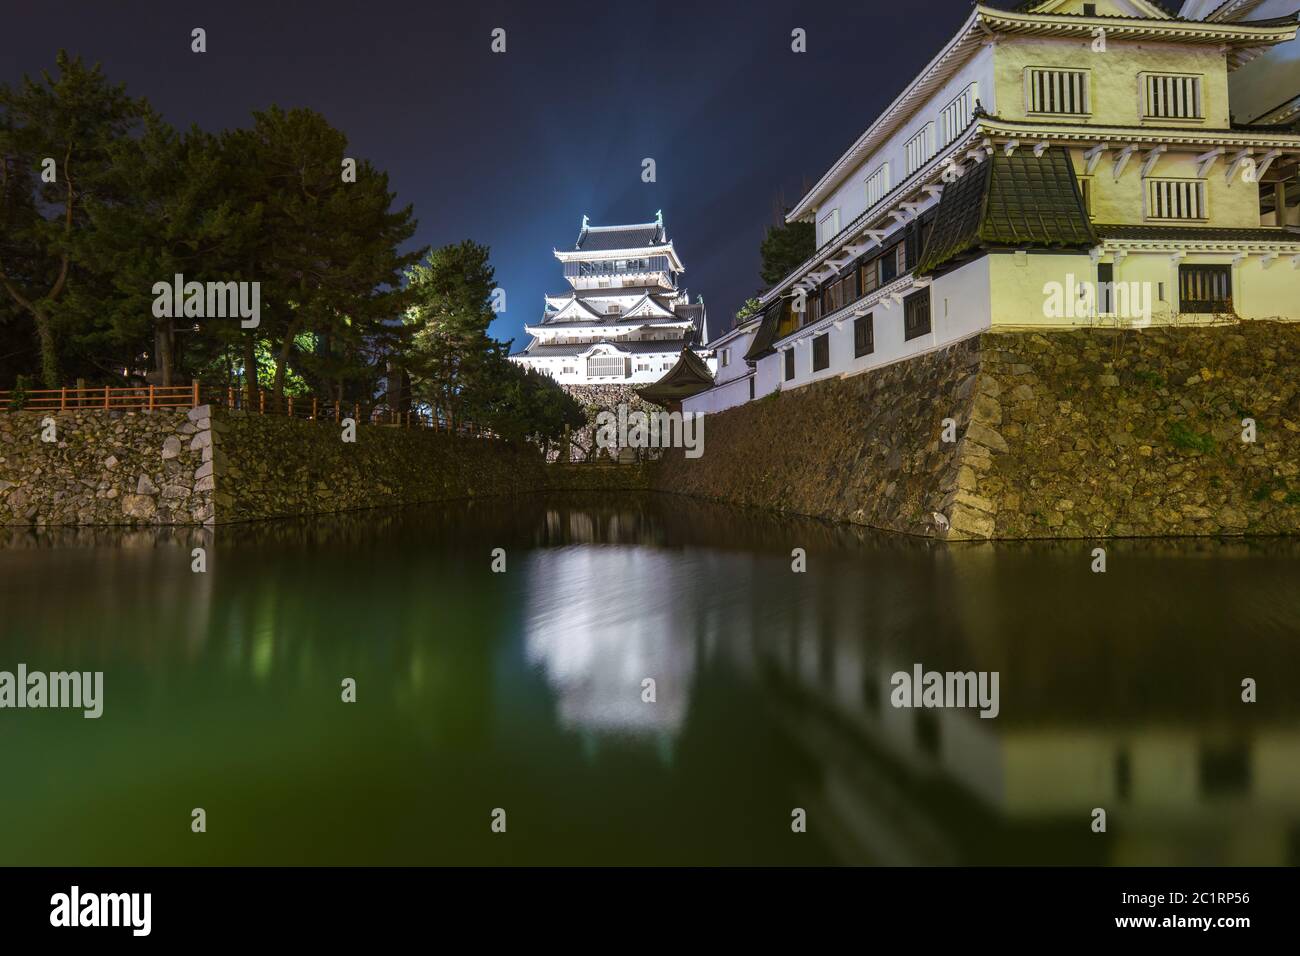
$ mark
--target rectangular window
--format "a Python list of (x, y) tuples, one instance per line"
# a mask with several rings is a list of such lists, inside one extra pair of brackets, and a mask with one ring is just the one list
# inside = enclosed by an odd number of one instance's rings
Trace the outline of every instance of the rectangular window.
[(720, 367), (726, 367), (729, 365), (730, 353), (730, 349), (722, 349), (720, 355)]
[(829, 368), (829, 332), (813, 337), (812, 348), (812, 371), (817, 372)]
[(1230, 265), (1179, 265), (1179, 308), (1181, 313), (1229, 313), (1233, 311), (1232, 294), (1232, 271)]
[(870, 258), (863, 262), (859, 269), (859, 275), (861, 294), (865, 296), (879, 287), (879, 258)]
[(787, 381), (793, 380), (795, 373), (795, 363), (794, 348), (792, 347), (784, 351), (784, 380)]
[(1201, 80), (1200, 76), (1173, 74), (1140, 74), (1143, 96), (1143, 118), (1182, 119), (1203, 119), (1203, 110)]
[(866, 195), (866, 203), (868, 208), (880, 201), (889, 190), (889, 165), (886, 161), (867, 178), (865, 183)]
[(897, 247), (891, 247), (888, 251), (881, 256), (879, 260), (880, 264), (880, 284), (884, 285), (890, 282), (896, 278), (898, 274), (897, 263), (898, 265), (898, 258)]
[(755, 379), (752, 374), (749, 380), (749, 399), (752, 400), (755, 398)]
[(606, 356), (599, 355), (589, 357), (587, 361), (587, 374), (594, 377), (599, 376), (609, 376), (626, 377), (626, 363), (624, 358), (617, 356)]
[(935, 123), (929, 122), (905, 144), (905, 156), (907, 175), (914, 173), (933, 157), (936, 151), (935, 138)]
[(576, 374), (576, 367), (564, 366), (562, 370), (563, 374)]
[(1150, 219), (1171, 220), (1204, 220), (1208, 218), (1205, 197), (1205, 182), (1201, 180), (1171, 179), (1148, 179), (1146, 191), (1146, 217)]
[(1098, 314), (1103, 315), (1110, 315), (1114, 313), (1113, 279), (1114, 267), (1112, 263), (1097, 263), (1097, 279), (1098, 287), (1097, 292)]
[(939, 121), (940, 145), (945, 146), (952, 142), (963, 129), (971, 122), (978, 94), (978, 84), (972, 83), (941, 111)]
[(1070, 70), (1029, 67), (1025, 71), (1026, 112), (1041, 114), (1086, 115), (1090, 113), (1089, 70)]
[(835, 208), (819, 220), (819, 245), (824, 244), (840, 232), (840, 213), (839, 208)]
[(874, 339), (873, 314), (868, 314), (854, 320), (854, 352), (855, 358), (874, 353)]
[(904, 308), (904, 321), (905, 341), (927, 334), (931, 331), (930, 288), (926, 287), (905, 297), (903, 302)]

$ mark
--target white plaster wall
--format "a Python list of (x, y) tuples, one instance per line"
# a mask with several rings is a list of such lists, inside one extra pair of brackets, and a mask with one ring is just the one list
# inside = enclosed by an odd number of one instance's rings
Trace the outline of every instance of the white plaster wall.
[[(713, 350), (716, 368), (715, 373), (715, 381), (720, 384), (742, 377), (748, 376), (750, 369), (744, 358), (761, 323), (756, 323), (749, 329), (740, 331), (732, 337), (710, 343), (709, 348)], [(730, 349), (730, 361), (726, 367), (721, 365), (721, 353), (723, 349)]]
[[(815, 333), (830, 335), (830, 363), (827, 369), (813, 373), (812, 368), (812, 334), (795, 340), (795, 379), (781, 384), (782, 389), (795, 388), (811, 382), (882, 366), (950, 344), (990, 325), (990, 297), (988, 257), (968, 263), (936, 279), (931, 288), (931, 333), (909, 340), (904, 339), (904, 307), (887, 298), (878, 301), (872, 308), (874, 335), (874, 352), (854, 358), (853, 316), (846, 312), (839, 330), (832, 323)], [(775, 357), (762, 360), (773, 367), (778, 378), (783, 375), (783, 358), (780, 353)]]
[[(1140, 173), (1148, 153), (1141, 151), (1131, 154), (1117, 181), (1114, 176), (1114, 166), (1120, 151), (1112, 149), (1097, 163), (1091, 176), (1092, 218), (1096, 223), (1141, 224), (1150, 222), (1146, 214), (1145, 180)], [(1229, 184), (1226, 178), (1231, 155), (1224, 155), (1205, 175), (1207, 219), (1182, 222), (1153, 221), (1162, 224), (1246, 228), (1257, 228), (1260, 224), (1258, 182), (1245, 182), (1239, 169)], [(1149, 173), (1154, 178), (1200, 179), (1196, 152), (1171, 150), (1159, 155)], [(1085, 148), (1070, 149), (1076, 175), (1086, 176), (1088, 162), (1084, 156)]]
[[(1038, 38), (1000, 44), (997, 48), (995, 67), (1000, 116), (1006, 119), (1061, 118), (1027, 113), (1024, 73), (1026, 67), (1055, 67), (1090, 70), (1091, 116), (1083, 120), (1094, 125), (1139, 125), (1159, 127), (1222, 128), (1228, 126), (1229, 109), (1226, 55), (1210, 47), (1145, 41), (1137, 42), (1109, 38), (1104, 52), (1093, 52), (1092, 39)], [(1202, 77), (1202, 102), (1204, 117), (1202, 121), (1142, 120), (1139, 74), (1145, 72), (1194, 74)]]
[[(1234, 264), (1232, 254), (1189, 254), (1177, 262), (1167, 253), (1133, 252), (1117, 260), (1108, 254), (1102, 261), (1113, 262), (1116, 283), (1148, 283), (1153, 323), (1210, 321), (1213, 317), (1178, 313), (1178, 264), (1233, 264), (1233, 300), (1238, 315), (1246, 319), (1273, 319), (1300, 320), (1300, 269), (1292, 268), (1290, 258), (1280, 256), (1265, 267), (1258, 254)], [(1072, 254), (1034, 254), (1018, 257), (1013, 254), (994, 254), (987, 257), (993, 289), (992, 320), (996, 327), (1048, 327), (1110, 325), (1115, 320), (1079, 313), (1073, 317), (1044, 315), (1044, 307), (1049, 294), (1043, 290), (1048, 283), (1058, 283), (1064, 288), (1072, 276), (1075, 283), (1097, 281), (1097, 269), (1086, 253)], [(1126, 323), (1137, 317), (1128, 316)]]
[[(904, 146), (926, 123), (938, 121), (940, 111), (972, 82), (978, 82), (978, 98), (985, 111), (994, 112), (993, 56), (991, 48), (984, 47), (972, 57), (949, 81), (922, 104), (882, 145), (855, 167), (846, 179), (817, 207), (816, 218), (818, 222), (833, 209), (840, 208), (840, 228), (846, 226), (866, 209), (866, 180), (884, 160), (890, 163), (889, 185), (891, 190), (907, 177)], [(818, 235), (819, 248), (830, 237)], [(939, 134), (936, 125), (936, 147), (941, 150), (943, 145), (937, 138)]]
[(740, 378), (734, 379), (707, 391), (683, 400), (683, 410), (689, 412), (714, 413), (749, 402), (749, 392), (750, 374)]

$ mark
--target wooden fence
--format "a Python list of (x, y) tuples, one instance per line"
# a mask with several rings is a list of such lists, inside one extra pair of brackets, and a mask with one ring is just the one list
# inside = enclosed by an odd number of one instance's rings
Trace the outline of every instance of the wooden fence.
[(142, 410), (172, 408), (187, 408), (200, 404), (200, 384), (195, 382), (187, 386), (87, 387), (67, 387), (56, 389), (0, 390), (0, 411), (9, 411), (18, 395), (21, 410), (38, 411), (61, 411), (79, 409)]
[(283, 416), (309, 421), (339, 422), (350, 417), (354, 422), (395, 427), (434, 429), (478, 437), (496, 437), (489, 431), (471, 422), (450, 423), (426, 411), (390, 409), (383, 404), (363, 409), (359, 402), (349, 403), (309, 396), (278, 396), (261, 389), (250, 404), (244, 389), (206, 386), (197, 381), (185, 386), (68, 387), (57, 389), (0, 390), (0, 414), (15, 408), (27, 411), (64, 411), (82, 409), (122, 410), (146, 410), (193, 407), (208, 404), (253, 414)]

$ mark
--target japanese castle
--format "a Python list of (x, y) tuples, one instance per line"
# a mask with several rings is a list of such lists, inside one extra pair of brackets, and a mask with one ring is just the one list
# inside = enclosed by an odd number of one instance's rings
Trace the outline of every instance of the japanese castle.
[(574, 248), (554, 251), (571, 289), (547, 297), (541, 322), (524, 326), (532, 339), (524, 350), (510, 356), (512, 361), (545, 373), (565, 386), (638, 385), (655, 382), (676, 365), (684, 348), (707, 341), (706, 315), (702, 297), (693, 304), (678, 282), (684, 268), (665, 229), (661, 212), (652, 222), (627, 225), (592, 226), (585, 215)]
[[(683, 400), (684, 411), (716, 411), (827, 378), (852, 375), (938, 349), (981, 332), (1006, 328), (1132, 327), (1261, 319), (1300, 321), (1300, 101), (1297, 97), (1295, 0), (1169, 0), (1002, 0), (976, 4), (958, 30), (786, 215), (788, 220), (815, 224), (815, 254), (760, 296), (760, 310), (708, 344), (718, 360), (714, 385)], [(1086, 287), (1096, 293), (1066, 309), (1052, 309), (1050, 289)], [(1115, 292), (1138, 287), (1149, 307), (1134, 315)]]

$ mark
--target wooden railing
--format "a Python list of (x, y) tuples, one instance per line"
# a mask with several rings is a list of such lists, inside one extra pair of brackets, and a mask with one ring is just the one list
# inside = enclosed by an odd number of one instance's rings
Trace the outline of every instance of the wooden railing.
[(0, 390), (0, 412), (9, 410), (16, 394), (21, 397), (21, 409), (32, 411), (61, 411), (75, 409), (146, 410), (170, 408), (187, 408), (200, 404), (200, 384), (194, 381), (191, 385), (177, 386), (92, 387), (88, 386), (53, 389)]
[(416, 410), (401, 411), (381, 405), (364, 409), (358, 401), (350, 403), (310, 396), (278, 396), (261, 389), (250, 403), (244, 389), (205, 386), (196, 381), (184, 386), (69, 387), (54, 389), (0, 390), (0, 413), (8, 412), (13, 404), (22, 411), (62, 411), (88, 409), (131, 411), (193, 407), (206, 404), (254, 414), (292, 417), (302, 420), (338, 423), (347, 417), (360, 424), (450, 431), (476, 437), (495, 437), (492, 432), (470, 422), (450, 423), (427, 412)]
[(459, 422), (453, 427), (450, 423), (427, 412), (410, 409), (401, 411), (382, 405), (364, 409), (359, 402), (348, 403), (333, 399), (310, 396), (279, 396), (261, 389), (250, 403), (245, 390), (233, 386), (226, 389), (203, 387), (201, 391), (204, 402), (236, 411), (246, 411), (254, 414), (282, 416), (312, 421), (340, 422), (345, 418), (352, 418), (355, 422), (396, 427), (423, 428), (482, 437), (494, 437), (491, 432), (471, 422)]

